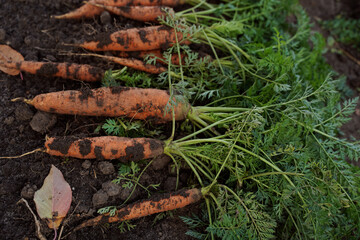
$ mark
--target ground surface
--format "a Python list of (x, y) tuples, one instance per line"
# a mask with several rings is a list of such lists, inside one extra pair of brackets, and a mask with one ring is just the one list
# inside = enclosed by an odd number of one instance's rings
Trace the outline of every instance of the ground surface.
[[(108, 162), (108, 166), (96, 161), (89, 162), (80, 160), (52, 157), (43, 153), (37, 153), (17, 159), (0, 159), (0, 236), (4, 239), (13, 239), (36, 238), (33, 217), (23, 204), (16, 204), (22, 196), (27, 199), (31, 207), (35, 210), (32, 198), (34, 191), (40, 187), (52, 164), (58, 167), (63, 173), (65, 178), (73, 188), (73, 202), (70, 210), (71, 216), (65, 226), (64, 234), (83, 220), (95, 215), (98, 208), (109, 205), (116, 205), (127, 196), (124, 192), (108, 198), (106, 204), (97, 199), (98, 205), (94, 206), (93, 197), (96, 192), (98, 197), (107, 188), (102, 184), (116, 178), (116, 173), (111, 169), (112, 165), (116, 167), (116, 162)], [(92, 58), (62, 55), (62, 51), (75, 50), (65, 46), (61, 43), (73, 43), (85, 38), (90, 38), (98, 33), (141, 25), (136, 22), (105, 16), (83, 21), (61, 21), (50, 19), (51, 15), (62, 14), (80, 5), (81, 0), (0, 0), (0, 44), (7, 44), (21, 53), (27, 60), (88, 63), (107, 69), (115, 66)], [(19, 76), (9, 76), (0, 72), (0, 156), (18, 155), (42, 147), (46, 135), (51, 136), (78, 135), (95, 136), (94, 130), (105, 119), (97, 118), (50, 115), (40, 116), (35, 109), (22, 103), (14, 103), (9, 100), (18, 97), (31, 98), (38, 94), (66, 89), (76, 89), (99, 86), (99, 84), (87, 84), (55, 78), (48, 79), (23, 73), (23, 79)], [(199, 210), (196, 206), (175, 212), (174, 217), (168, 216), (156, 221), (154, 216), (143, 218), (132, 222), (137, 227), (128, 232), (122, 234), (115, 224), (108, 229), (104, 227), (89, 228), (67, 236), (68, 239), (189, 239), (185, 234), (187, 228), (177, 216), (186, 215)], [(174, 177), (169, 170), (166, 159), (159, 159), (157, 164), (148, 168), (140, 181), (145, 185), (160, 183), (159, 191), (166, 192), (174, 191)], [(337, 54), (327, 54), (328, 62), (341, 74), (347, 75), (349, 85), (355, 89), (360, 87), (360, 66), (344, 56)], [(343, 10), (354, 11), (356, 8), (338, 4), (338, 1), (317, 1), (303, 0), (302, 2), (313, 17), (330, 18)], [(353, 136), (360, 140), (360, 110), (358, 110), (349, 124), (343, 127), (344, 136)], [(137, 190), (133, 200), (147, 198), (146, 192)], [(187, 172), (182, 172), (180, 177), (182, 186), (187, 186)], [(53, 237), (53, 231), (44, 232), (49, 239)], [(360, 60), (360, 54), (348, 49), (356, 57)], [(33, 130), (36, 126), (44, 130), (39, 132)]]

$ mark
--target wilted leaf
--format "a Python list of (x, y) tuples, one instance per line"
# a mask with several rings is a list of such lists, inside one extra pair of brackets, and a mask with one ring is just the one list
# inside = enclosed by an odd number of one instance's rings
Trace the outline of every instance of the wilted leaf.
[(65, 180), (60, 170), (53, 165), (50, 172), (46, 178), (45, 178), (43, 186), (39, 190), (35, 192), (34, 199), (36, 205), (37, 211), (41, 219), (47, 219), (49, 228), (58, 228), (64, 218), (69, 210), (72, 199), (72, 192), (69, 184)]
[(21, 54), (10, 47), (6, 45), (0, 45), (0, 70), (10, 75), (16, 75), (20, 73), (19, 69), (6, 67), (3, 63), (10, 62), (17, 62), (25, 60)]

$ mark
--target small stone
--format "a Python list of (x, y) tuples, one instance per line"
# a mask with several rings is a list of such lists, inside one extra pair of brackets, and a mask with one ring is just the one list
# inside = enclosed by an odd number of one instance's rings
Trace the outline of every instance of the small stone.
[(46, 55), (46, 59), (52, 62), (56, 62), (58, 60), (52, 55)]
[(4, 29), (0, 29), (0, 41), (5, 41), (6, 37), (6, 31)]
[(28, 60), (34, 61), (38, 61), (38, 57), (36, 52), (32, 51), (27, 54), (26, 55), (24, 58)]
[(57, 120), (57, 118), (55, 114), (46, 113), (44, 112), (38, 111), (34, 116), (30, 123), (31, 128), (35, 131), (43, 134), (56, 124)]
[[(176, 177), (168, 177), (164, 183), (164, 190), (168, 192), (174, 191), (176, 187), (176, 183), (177, 179)], [(179, 189), (182, 185), (180, 181), (178, 187)]]
[(115, 196), (119, 194), (121, 189), (121, 187), (117, 184), (111, 181), (109, 181), (102, 184), (102, 189), (106, 192), (108, 196)]
[[(129, 200), (133, 200), (137, 198), (141, 193), (141, 191), (139, 187), (138, 186), (132, 194), (133, 189), (134, 188), (127, 188), (121, 187), (120, 193), (119, 196), (120, 200), (124, 201), (128, 198), (131, 193), (132, 195), (130, 196)], [(121, 185), (125, 182), (122, 182), (118, 185)]]
[(79, 171), (79, 173), (82, 177), (83, 176), (89, 175), (89, 170), (83, 170), (83, 169)]
[(107, 203), (109, 197), (105, 191), (101, 189), (102, 190), (100, 190), (94, 194), (92, 198), (92, 202), (94, 207), (100, 206), (106, 203)]
[(28, 184), (21, 190), (21, 197), (25, 198), (26, 199), (32, 199), (34, 196), (34, 194), (37, 189), (36, 185), (30, 186), (32, 185)]
[(24, 38), (24, 43), (29, 46), (35, 46), (39, 45), (40, 41), (37, 39), (29, 35)]
[(171, 160), (172, 159), (168, 156), (164, 154), (163, 154), (159, 156), (154, 159), (152, 164), (152, 168), (155, 170), (160, 170), (164, 168), (168, 165)]
[(85, 160), (82, 164), (82, 168), (87, 169), (89, 169), (90, 168), (92, 164), (91, 161), (87, 160)]
[(20, 104), (15, 110), (15, 116), (18, 121), (25, 121), (30, 120), (33, 116), (34, 114), (28, 105)]
[(24, 125), (20, 125), (18, 128), (19, 132), (22, 133), (23, 133), (23, 132), (25, 128), (25, 126)]
[(103, 173), (105, 175), (109, 175), (115, 173), (115, 169), (113, 164), (109, 162), (103, 161), (101, 162), (99, 162), (98, 167), (101, 173)]
[(105, 11), (101, 13), (100, 18), (101, 23), (105, 25), (106, 24), (110, 24), (111, 22), (111, 16), (109, 12)]
[(12, 116), (7, 117), (4, 121), (4, 122), (6, 125), (10, 125), (14, 122), (15, 118)]

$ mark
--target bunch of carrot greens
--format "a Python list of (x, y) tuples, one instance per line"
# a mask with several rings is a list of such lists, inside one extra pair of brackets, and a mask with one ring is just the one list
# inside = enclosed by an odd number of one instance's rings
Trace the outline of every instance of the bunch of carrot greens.
[[(325, 45), (324, 39), (318, 34), (310, 35), (310, 25), (305, 13), (290, 1), (260, 1), (258, 9), (252, 8), (238, 17), (244, 25), (251, 25), (251, 29), (245, 27), (241, 35), (231, 39), (234, 46), (241, 47), (254, 61), (243, 64), (247, 69), (241, 68), (242, 60), (247, 59), (238, 51), (224, 58), (237, 64), (219, 65), (204, 64), (196, 70), (201, 81), (197, 82), (186, 71), (196, 72), (191, 64), (182, 68), (170, 65), (171, 70), (160, 75), (160, 83), (170, 79), (172, 86), (188, 94), (189, 98), (199, 102), (211, 102), (206, 113), (201, 112), (205, 124), (198, 123), (198, 129), (187, 128), (189, 135), (179, 139), (167, 142), (164, 152), (171, 156), (177, 166), (183, 166), (184, 161), (194, 174), (194, 181), (204, 188), (211, 186), (206, 198), (206, 210), (202, 216), (184, 217), (191, 229), (188, 234), (198, 239), (218, 238), (237, 239), (272, 239), (355, 238), (359, 238), (359, 188), (359, 170), (346, 163), (346, 157), (356, 160), (359, 158), (359, 145), (338, 138), (338, 128), (348, 120), (347, 116), (354, 110), (357, 99), (344, 101), (341, 105), (339, 91), (343, 88), (341, 80), (333, 80), (335, 75), (321, 57)], [(297, 23), (288, 23), (285, 18), (290, 13), (296, 15)], [(213, 135), (203, 135), (208, 129)], [(311, 39), (313, 46), (309, 46), (307, 39)], [(230, 112), (224, 110), (234, 107)], [(212, 70), (218, 71), (218, 77)], [(218, 70), (222, 66), (223, 72)]]

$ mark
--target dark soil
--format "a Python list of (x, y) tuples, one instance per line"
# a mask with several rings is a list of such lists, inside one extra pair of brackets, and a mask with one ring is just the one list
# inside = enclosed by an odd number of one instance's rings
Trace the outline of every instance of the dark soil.
[[(9, 159), (0, 159), (0, 235), (2, 239), (36, 239), (34, 218), (24, 204), (16, 204), (22, 197), (26, 198), (34, 211), (35, 206), (32, 200), (34, 192), (42, 186), (43, 181), (53, 164), (60, 169), (73, 191), (73, 201), (65, 224), (63, 236), (84, 220), (96, 215), (97, 209), (110, 205), (119, 205), (127, 196), (126, 189), (116, 195), (107, 196), (103, 184), (116, 178), (117, 161), (103, 162), (54, 157), (38, 152), (21, 158)], [(68, 55), (72, 52), (79, 52), (83, 50), (63, 45), (63, 43), (77, 43), (83, 40), (90, 40), (98, 33), (106, 34), (116, 30), (145, 25), (116, 17), (109, 18), (107, 14), (88, 20), (71, 21), (50, 19), (51, 15), (63, 14), (81, 5), (82, 0), (64, 0), (60, 1), (50, 0), (0, 0), (0, 44), (6, 44), (17, 50), (28, 60), (85, 63), (105, 69), (114, 68), (114, 65), (98, 59), (80, 56)], [(0, 72), (0, 156), (14, 156), (42, 147), (46, 136), (93, 136), (104, 135), (103, 131), (95, 135), (94, 131), (99, 124), (103, 123), (104, 118), (56, 115), (46, 115), (41, 118), (41, 125), (36, 117), (36, 110), (20, 102), (10, 102), (11, 99), (19, 97), (32, 98), (38, 94), (63, 90), (92, 88), (99, 87), (99, 83), (85, 84), (81, 82), (65, 80), (59, 78), (41, 77), (23, 73), (22, 76), (9, 76)], [(75, 233), (68, 235), (68, 239), (190, 239), (185, 233), (187, 228), (178, 216), (190, 215), (199, 211), (199, 207), (194, 205), (160, 217), (151, 216), (132, 221), (137, 227), (122, 234), (117, 224), (87, 228)], [(140, 181), (143, 185), (160, 184), (159, 189), (152, 192), (170, 192), (175, 190), (175, 178), (168, 165), (170, 161), (166, 159), (147, 169)], [(301, 0), (302, 4), (307, 8), (311, 17), (330, 18), (344, 10), (353, 13), (357, 8), (334, 0), (315, 1), (311, 0)], [(343, 55), (335, 54), (326, 54), (328, 61), (339, 73), (347, 76), (349, 85), (356, 90), (360, 85), (360, 66)], [(349, 124), (345, 125), (342, 129), (346, 137), (353, 136), (360, 140), (360, 106)], [(131, 202), (148, 198), (147, 193), (139, 188), (134, 193)], [(182, 171), (180, 177), (182, 186), (187, 186), (188, 172)], [(53, 232), (44, 227), (43, 231), (47, 238), (53, 238)], [(360, 60), (360, 54), (348, 49), (356, 57)], [(97, 197), (105, 195), (106, 202)]]
[[(0, 239), (36, 239), (34, 219), (24, 204), (16, 204), (23, 196), (35, 211), (35, 206), (32, 198), (35, 191), (39, 189), (53, 164), (61, 170), (65, 179), (72, 187), (73, 199), (62, 237), (83, 221), (97, 215), (96, 211), (101, 207), (120, 204), (126, 199), (130, 192), (122, 187), (118, 193), (108, 195), (102, 184), (116, 178), (117, 165), (119, 161), (106, 162), (81, 160), (49, 156), (44, 153), (38, 152), (21, 158), (9, 159), (0, 159)], [(83, 50), (63, 45), (63, 43), (77, 43), (86, 39), (91, 39), (97, 34), (133, 27), (146, 26), (137, 22), (126, 20), (118, 17), (114, 18), (98, 17), (94, 19), (73, 21), (51, 19), (50, 15), (58, 15), (69, 11), (81, 5), (82, 0), (16, 0), (12, 1), (0, 0), (0, 44), (7, 44), (22, 54), (25, 60), (84, 63), (105, 69), (116, 68), (113, 64), (93, 58), (68, 55), (72, 52), (79, 52)], [(0, 156), (14, 156), (43, 147), (46, 136), (63, 136), (74, 135), (79, 137), (105, 135), (104, 131), (94, 134), (96, 127), (104, 122), (105, 118), (55, 115), (49, 114), (39, 118), (36, 110), (21, 102), (10, 102), (11, 99), (19, 97), (32, 98), (38, 94), (71, 89), (86, 89), (100, 87), (99, 83), (84, 84), (80, 82), (50, 77), (41, 77), (23, 73), (22, 76), (8, 76), (0, 71)], [(122, 234), (117, 224), (90, 227), (69, 235), (68, 239), (190, 239), (185, 233), (187, 228), (178, 216), (184, 216), (198, 212), (198, 206), (194, 205), (159, 217), (151, 216), (132, 221), (136, 228)], [(153, 193), (160, 192), (170, 192), (175, 190), (174, 177), (168, 165), (169, 161), (164, 157), (163, 164), (157, 160), (156, 166), (147, 168), (140, 181), (142, 185), (161, 184), (157, 190), (151, 189)], [(148, 194), (138, 187), (130, 202), (148, 198)], [(180, 177), (182, 186), (187, 186), (188, 174), (185, 170)], [(48, 239), (53, 239), (53, 231), (44, 226), (43, 231)], [(108, 199), (102, 203), (98, 196)]]

